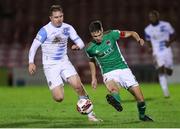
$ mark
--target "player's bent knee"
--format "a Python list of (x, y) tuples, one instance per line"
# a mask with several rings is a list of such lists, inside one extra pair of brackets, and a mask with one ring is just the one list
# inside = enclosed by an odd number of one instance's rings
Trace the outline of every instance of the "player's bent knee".
[(53, 99), (57, 102), (62, 102), (64, 99), (64, 97), (62, 96), (54, 96)]
[(111, 88), (109, 89), (110, 93), (118, 93), (119, 91), (119, 89), (115, 88)]

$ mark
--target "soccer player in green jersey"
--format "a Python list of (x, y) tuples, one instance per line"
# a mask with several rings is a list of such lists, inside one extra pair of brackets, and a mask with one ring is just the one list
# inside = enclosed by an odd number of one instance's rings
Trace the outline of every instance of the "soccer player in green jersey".
[(91, 72), (92, 80), (91, 84), (94, 89), (97, 85), (96, 70), (95, 60), (97, 62), (101, 70), (101, 72), (103, 76), (103, 80), (109, 92), (106, 97), (108, 103), (112, 105), (119, 112), (123, 110), (119, 93), (120, 86), (121, 86), (128, 90), (135, 98), (137, 102), (137, 106), (139, 114), (139, 119), (143, 121), (153, 121), (150, 117), (145, 114), (146, 107), (144, 98), (141, 90), (138, 83), (135, 78), (135, 77), (132, 73), (123, 57), (117, 44), (117, 40), (121, 38), (126, 38), (132, 36), (141, 46), (144, 44), (144, 40), (140, 38), (138, 34), (136, 32), (132, 31), (126, 31), (112, 30), (105, 32), (103, 32), (102, 22), (98, 21), (93, 21), (89, 26), (89, 30), (93, 39), (89, 44), (86, 49), (87, 54), (90, 59), (89, 63)]

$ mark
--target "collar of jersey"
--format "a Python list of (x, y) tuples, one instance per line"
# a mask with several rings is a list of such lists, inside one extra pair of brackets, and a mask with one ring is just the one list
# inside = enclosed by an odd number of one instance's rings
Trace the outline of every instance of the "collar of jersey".
[(57, 27), (55, 26), (50, 22), (51, 25), (55, 28), (60, 28), (62, 26), (63, 22), (62, 23), (61, 25)]

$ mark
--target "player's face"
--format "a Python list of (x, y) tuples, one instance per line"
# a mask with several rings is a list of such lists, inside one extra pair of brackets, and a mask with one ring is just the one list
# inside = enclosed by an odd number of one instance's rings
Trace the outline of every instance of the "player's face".
[(92, 32), (91, 35), (93, 38), (97, 43), (101, 43), (102, 41), (103, 35), (103, 31), (99, 30), (100, 31)]
[(150, 13), (149, 15), (149, 19), (151, 23), (156, 23), (158, 21), (158, 17), (154, 14)]
[(62, 23), (64, 18), (63, 17), (63, 13), (60, 11), (56, 11), (52, 12), (52, 15), (50, 17), (51, 23), (56, 27), (61, 26)]

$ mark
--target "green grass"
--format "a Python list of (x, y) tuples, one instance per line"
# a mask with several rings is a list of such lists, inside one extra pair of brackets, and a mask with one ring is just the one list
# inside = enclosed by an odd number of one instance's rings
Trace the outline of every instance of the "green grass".
[(81, 115), (76, 111), (76, 107), (77, 97), (74, 91), (70, 87), (66, 86), (65, 89), (65, 100), (61, 103), (56, 103), (51, 97), (51, 95), (47, 86), (38, 86), (16, 87), (12, 88), (8, 87), (0, 87), (0, 127), (3, 128), (9, 127), (10, 128), (18, 127), (29, 128), (33, 127), (36, 128), (44, 127), (47, 128), (80, 128), (84, 127), (93, 128), (153, 128), (180, 128), (180, 87), (178, 84), (170, 85), (171, 98), (165, 99), (162, 94), (159, 84), (142, 84), (141, 86), (146, 100), (147, 106), (147, 112), (154, 120), (154, 122), (142, 122), (138, 120), (138, 116), (137, 112), (136, 103), (134, 99), (130, 93), (123, 89), (121, 91), (121, 95), (123, 100), (123, 104), (122, 104), (124, 108), (123, 112), (117, 112), (106, 102), (105, 97), (107, 91), (104, 86), (100, 86), (94, 91), (89, 85), (86, 88), (94, 104), (94, 110), (97, 116), (104, 120), (103, 122), (99, 123), (93, 123), (88, 121), (86, 115)]

